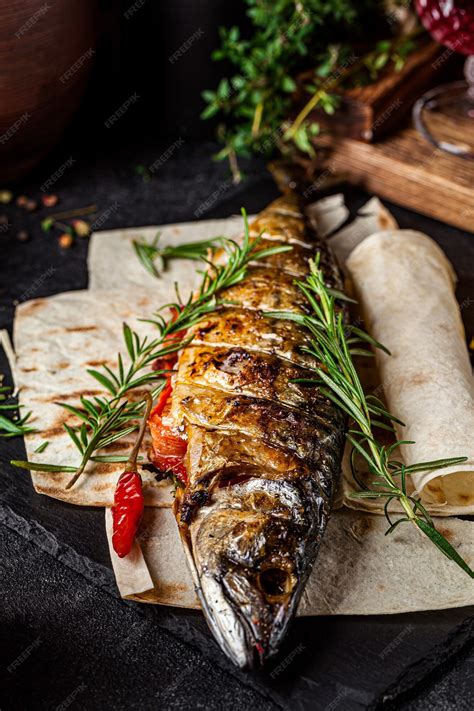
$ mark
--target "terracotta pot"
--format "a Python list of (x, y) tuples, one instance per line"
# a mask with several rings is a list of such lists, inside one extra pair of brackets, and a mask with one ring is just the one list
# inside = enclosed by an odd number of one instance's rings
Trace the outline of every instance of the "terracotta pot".
[(87, 78), (94, 61), (98, 22), (97, 0), (69, 0), (63, 3), (52, 0), (0, 0), (0, 186), (28, 172), (50, 149), (60, 136), (79, 104), (87, 83)]

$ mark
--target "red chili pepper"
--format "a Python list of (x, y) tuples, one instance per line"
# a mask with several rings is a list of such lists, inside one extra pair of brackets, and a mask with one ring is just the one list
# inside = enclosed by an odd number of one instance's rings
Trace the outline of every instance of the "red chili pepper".
[(143, 515), (144, 503), (141, 477), (137, 470), (136, 461), (146, 428), (152, 405), (152, 398), (148, 393), (146, 411), (135, 443), (126, 466), (117, 483), (114, 496), (114, 505), (112, 509), (113, 529), (112, 540), (113, 548), (119, 557), (125, 557), (130, 552)]
[(113, 533), (112, 538), (113, 548), (119, 557), (125, 557), (131, 550), (143, 514), (144, 506), (142, 487), (142, 481), (138, 472), (134, 471), (126, 471), (121, 475), (116, 488), (114, 499), (114, 505), (112, 509), (113, 523)]

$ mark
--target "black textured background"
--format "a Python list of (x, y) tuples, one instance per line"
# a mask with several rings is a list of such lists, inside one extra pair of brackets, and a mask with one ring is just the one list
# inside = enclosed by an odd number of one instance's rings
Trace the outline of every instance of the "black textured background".
[[(9, 459), (26, 457), (21, 441), (0, 440), (1, 565), (1, 709), (278, 709), (343, 711), (356, 709), (474, 709), (474, 608), (380, 617), (333, 617), (296, 620), (280, 656), (263, 673), (240, 673), (218, 651), (199, 613), (123, 602), (118, 598), (107, 550), (102, 510), (74, 507), (34, 494), (28, 474), (10, 467)], [(214, 84), (217, 70), (205, 61), (215, 43), (216, 24), (240, 8), (240, 2), (205, 1), (215, 14), (200, 13), (201, 4), (185, 0), (175, 5), (147, 3), (134, 23), (126, 23), (126, 32), (105, 33), (85, 106), (58, 148), (33, 174), (13, 189), (38, 199), (42, 183), (68, 159), (75, 161), (53, 188), (62, 198), (58, 210), (96, 204), (103, 229), (192, 220), (198, 207), (212, 196), (210, 209), (202, 217), (223, 217), (238, 212), (241, 206), (255, 213), (277, 194), (262, 160), (242, 161), (246, 179), (239, 187), (230, 183), (226, 165), (210, 160), (217, 146), (206, 141), (199, 119), (200, 90)], [(41, 233), (39, 221), (48, 211), (28, 215), (11, 205), (0, 212), (6, 214), (10, 227), (0, 233), (0, 327), (11, 331), (15, 302), (87, 287), (87, 240), (80, 240), (71, 250), (61, 251), (54, 236)], [(460, 278), (458, 294), (469, 339), (474, 335), (474, 236), (389, 205), (401, 226), (422, 229), (435, 238), (453, 262)], [(207, 37), (171, 71), (165, 59), (202, 24)], [(178, 139), (185, 141), (146, 184), (134, 172), (135, 165), (151, 165)], [(103, 122), (136, 90), (143, 97), (115, 126), (106, 130)], [(347, 202), (353, 211), (367, 199), (360, 191), (345, 187)], [(31, 240), (21, 244), (15, 237), (19, 229), (29, 230)], [(9, 372), (4, 357), (0, 354), (0, 372)], [(155, 77), (156, 56), (165, 70)], [(285, 672), (271, 673), (285, 659)], [(410, 580), (406, 580), (406, 595), (410, 595)]]

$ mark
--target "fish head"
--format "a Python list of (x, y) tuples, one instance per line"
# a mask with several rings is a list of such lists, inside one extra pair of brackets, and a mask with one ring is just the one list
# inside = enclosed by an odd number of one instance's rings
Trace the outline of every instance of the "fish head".
[(311, 492), (300, 483), (260, 478), (252, 478), (242, 483), (215, 490), (209, 502), (199, 510), (189, 529), (190, 554), (202, 606), (209, 625), (221, 647), (237, 666), (244, 668), (259, 668), (276, 653), (294, 614), (314, 557), (318, 539), (317, 530), (319, 526), (324, 530), (327, 516), (323, 499), (319, 494), (311, 496)]

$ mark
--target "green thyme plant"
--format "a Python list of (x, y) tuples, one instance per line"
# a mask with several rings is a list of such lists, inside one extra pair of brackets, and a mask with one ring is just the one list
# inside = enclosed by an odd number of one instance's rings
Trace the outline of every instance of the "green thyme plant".
[[(236, 157), (257, 154), (268, 156), (277, 151), (284, 153), (299, 151), (309, 156), (313, 154), (312, 139), (321, 129), (310, 113), (317, 107), (332, 115), (339, 105), (340, 97), (336, 90), (342, 85), (364, 84), (374, 80), (390, 63), (398, 71), (414, 46), (413, 38), (394, 35), (396, 25), (385, 17), (385, 3), (381, 0), (245, 0), (252, 27), (250, 35), (245, 37), (237, 26), (220, 29), (221, 46), (211, 55), (215, 61), (225, 60), (232, 69), (228, 76), (221, 79), (216, 89), (203, 91), (203, 97), (207, 104), (202, 114), (203, 119), (219, 117), (218, 136), (223, 146), (215, 158), (229, 158), (235, 179), (239, 175)], [(303, 107), (296, 118), (292, 117), (296, 88), (303, 93)], [(299, 87), (295, 80), (302, 72), (307, 76), (311, 77)]]

